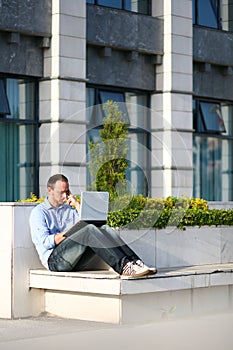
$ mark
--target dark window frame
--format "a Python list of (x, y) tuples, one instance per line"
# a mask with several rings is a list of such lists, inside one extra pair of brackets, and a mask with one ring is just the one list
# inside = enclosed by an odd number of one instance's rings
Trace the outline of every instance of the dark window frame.
[[(143, 94), (147, 95), (147, 108), (150, 108), (150, 96), (148, 92), (136, 91), (114, 88), (116, 87), (110, 87), (95, 85), (87, 84), (86, 88), (89, 88), (94, 89), (94, 106), (98, 106), (101, 102), (99, 96), (99, 92), (102, 91), (113, 93), (124, 94), (124, 101), (125, 99), (125, 94), (128, 93), (134, 93)], [(147, 135), (147, 142), (144, 146), (148, 148), (150, 151), (151, 147), (151, 143), (150, 132), (141, 127), (136, 127), (135, 129), (135, 126), (131, 127), (130, 124), (130, 114), (129, 116), (129, 122), (128, 129), (129, 133), (134, 134), (139, 134), (146, 133)], [(151, 165), (150, 163), (150, 159), (147, 159), (146, 178), (147, 176), (148, 183), (146, 187), (145, 188), (146, 195), (150, 195), (151, 187), (151, 178), (150, 169)], [(91, 127), (91, 125), (88, 126), (93, 130), (96, 130), (97, 132), (102, 129), (102, 123), (99, 123), (98, 126)], [(131, 166), (130, 171), (131, 172), (135, 171), (139, 166), (135, 167)], [(87, 151), (88, 153), (88, 148)]]
[[(34, 97), (35, 103), (34, 110), (34, 114), (35, 118), (33, 119), (29, 119), (11, 118), (6, 114), (0, 114), (0, 123), (10, 124), (23, 126), (24, 125), (30, 125), (34, 126), (34, 136), (35, 144), (34, 153), (35, 175), (33, 186), (33, 193), (37, 196), (39, 196), (39, 129), (40, 125), (39, 118), (39, 82), (37, 78), (33, 78), (25, 76), (17, 76), (7, 75), (0, 74), (0, 80), (4, 81), (4, 86), (6, 83), (7, 79), (24, 79), (29, 81), (27, 82), (32, 82), (35, 84)], [(10, 103), (9, 105), (9, 111), (10, 109)]]
[(86, 3), (92, 5), (102, 6), (104, 7), (113, 8), (115, 9), (127, 11), (140, 14), (151, 16), (151, 0), (146, 0), (147, 2), (146, 11), (133, 11), (129, 9), (128, 10), (127, 2), (129, 1), (125, 0), (121, 0), (121, 5), (117, 7), (104, 5), (99, 3), (102, 0), (89, 0), (91, 1), (86, 0)]
[[(221, 9), (221, 0), (216, 0), (217, 4), (215, 8), (213, 6), (212, 0), (193, 0), (193, 24), (196, 25), (210, 28), (222, 30), (222, 26)], [(209, 25), (207, 20), (206, 23), (201, 23), (200, 16), (200, 14), (203, 14), (204, 10), (202, 13), (203, 7), (203, 5), (204, 1), (208, 1), (210, 6), (212, 7), (213, 14), (215, 15), (216, 23), (216, 25)], [(206, 12), (205, 10), (205, 14), (206, 16)]]
[(0, 78), (0, 116), (3, 117), (6, 115), (10, 115), (11, 114), (10, 109), (9, 103), (5, 87), (5, 80)]
[[(197, 113), (198, 108), (200, 108), (200, 103), (206, 102), (207, 103), (218, 104), (222, 106), (226, 105), (233, 108), (233, 104), (232, 101), (227, 101), (213, 100), (202, 98), (197, 97), (193, 99), (193, 119), (194, 129), (193, 138), (194, 144), (200, 140), (203, 144), (204, 149), (206, 149), (205, 143), (209, 140), (210, 142), (214, 142), (215, 144), (223, 142), (229, 142), (230, 148), (233, 141), (233, 134), (232, 125), (227, 125), (226, 133), (222, 132), (206, 130), (199, 130), (197, 127), (197, 122), (198, 118)], [(219, 197), (219, 192), (212, 192), (212, 198), (207, 198), (206, 195), (208, 191), (204, 183), (200, 182), (195, 182), (196, 172), (194, 169), (194, 179), (193, 186), (194, 196), (200, 196), (207, 200), (220, 200), (218, 201), (224, 200)], [(213, 184), (222, 184), (223, 178), (220, 178), (216, 178), (213, 180), (212, 187), (218, 188), (220, 187)], [(200, 172), (199, 176), (201, 179), (204, 175), (204, 179), (206, 178), (206, 174), (203, 170), (203, 168), (198, 168)], [(200, 153), (200, 159), (206, 164), (205, 154)], [(193, 151), (193, 159), (198, 159), (194, 146)], [(227, 200), (232, 200), (231, 187), (229, 187), (229, 199)], [(233, 174), (233, 169), (232, 167), (227, 171), (229, 171), (228, 175)], [(197, 188), (195, 187), (199, 183), (199, 189), (200, 193), (196, 193)], [(233, 187), (233, 178), (229, 179), (229, 180)], [(215, 160), (214, 165), (217, 167), (218, 160)], [(222, 175), (226, 174), (226, 172), (222, 172)], [(216, 149), (215, 156), (218, 154)], [(194, 168), (196, 168), (195, 164), (194, 160)]]
[(213, 134), (221, 134), (226, 132), (226, 128), (225, 127), (221, 109), (221, 103), (219, 102), (213, 101), (195, 100), (195, 112), (194, 125), (196, 132), (200, 133)]

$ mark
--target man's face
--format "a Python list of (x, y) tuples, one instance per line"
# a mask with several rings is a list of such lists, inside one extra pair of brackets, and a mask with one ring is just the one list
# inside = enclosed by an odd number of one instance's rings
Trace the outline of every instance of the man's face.
[(48, 187), (48, 198), (50, 203), (55, 207), (57, 207), (65, 203), (67, 199), (67, 197), (70, 193), (69, 188), (69, 184), (63, 181), (60, 181), (60, 180), (56, 182), (54, 188)]

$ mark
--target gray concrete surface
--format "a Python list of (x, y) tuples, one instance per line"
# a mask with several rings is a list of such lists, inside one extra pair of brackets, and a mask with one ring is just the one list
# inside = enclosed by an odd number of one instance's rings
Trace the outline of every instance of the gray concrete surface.
[(233, 346), (233, 333), (232, 329), (233, 321), (233, 313), (226, 313), (218, 315), (208, 315), (190, 319), (171, 319), (149, 324), (117, 325), (80, 321), (49, 317), (44, 317), (13, 320), (0, 320), (0, 349), (3, 350), (39, 350), (82, 349), (103, 350), (108, 349), (145, 350), (149, 349), (174, 350), (232, 350)]

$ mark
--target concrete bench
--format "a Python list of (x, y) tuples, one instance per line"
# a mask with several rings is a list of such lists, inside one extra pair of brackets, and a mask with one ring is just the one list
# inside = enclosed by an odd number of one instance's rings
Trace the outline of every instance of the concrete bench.
[(159, 269), (158, 274), (136, 279), (122, 277), (110, 270), (102, 271), (92, 271), (69, 273), (61, 273), (48, 271), (43, 269), (30, 271), (30, 288), (44, 290), (44, 311), (57, 316), (85, 320), (98, 321), (112, 323), (131, 323), (155, 321), (165, 317), (184, 317), (202, 313), (227, 311), (232, 307), (233, 297), (232, 291), (233, 279), (233, 263), (227, 264), (206, 265), (168, 269)]
[(208, 312), (229, 310), (232, 306), (232, 286), (233, 240), (232, 227), (204, 228), (192, 228), (183, 231), (172, 228), (165, 230), (150, 230), (120, 231), (121, 235), (127, 242), (148, 265), (158, 267), (158, 275), (133, 280), (121, 278), (100, 261), (93, 267), (105, 270), (71, 274), (55, 273), (43, 269), (34, 246), (31, 240), (28, 219), (31, 211), (35, 204), (27, 203), (0, 203), (0, 219), (2, 227), (0, 235), (0, 318), (19, 318), (39, 315), (43, 312), (48, 312), (59, 316), (116, 323), (145, 321), (158, 319), (167, 315), (184, 316), (203, 311)]

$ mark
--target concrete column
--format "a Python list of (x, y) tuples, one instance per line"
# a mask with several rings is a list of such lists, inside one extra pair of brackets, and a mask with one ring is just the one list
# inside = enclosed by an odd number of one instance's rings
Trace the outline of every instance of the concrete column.
[(152, 6), (153, 16), (161, 17), (164, 21), (164, 48), (163, 65), (157, 66), (156, 75), (156, 94), (152, 95), (152, 114), (151, 118), (152, 136), (152, 196), (166, 197), (170, 195), (177, 196), (185, 195), (192, 196), (192, 104), (192, 82), (193, 78), (192, 73), (192, 0), (152, 0)]
[(223, 30), (232, 31), (233, 25), (233, 0), (222, 0), (221, 14), (222, 22), (222, 28)]
[(86, 141), (85, 137), (86, 127), (85, 104), (86, 76), (86, 0), (52, 0), (52, 29), (51, 48), (44, 51), (44, 79), (40, 83), (40, 118), (41, 122), (40, 133), (40, 184), (42, 185), (40, 189), (42, 195), (47, 191), (43, 186), (50, 175), (59, 172), (61, 172), (68, 176), (73, 193), (79, 193), (86, 185)]

